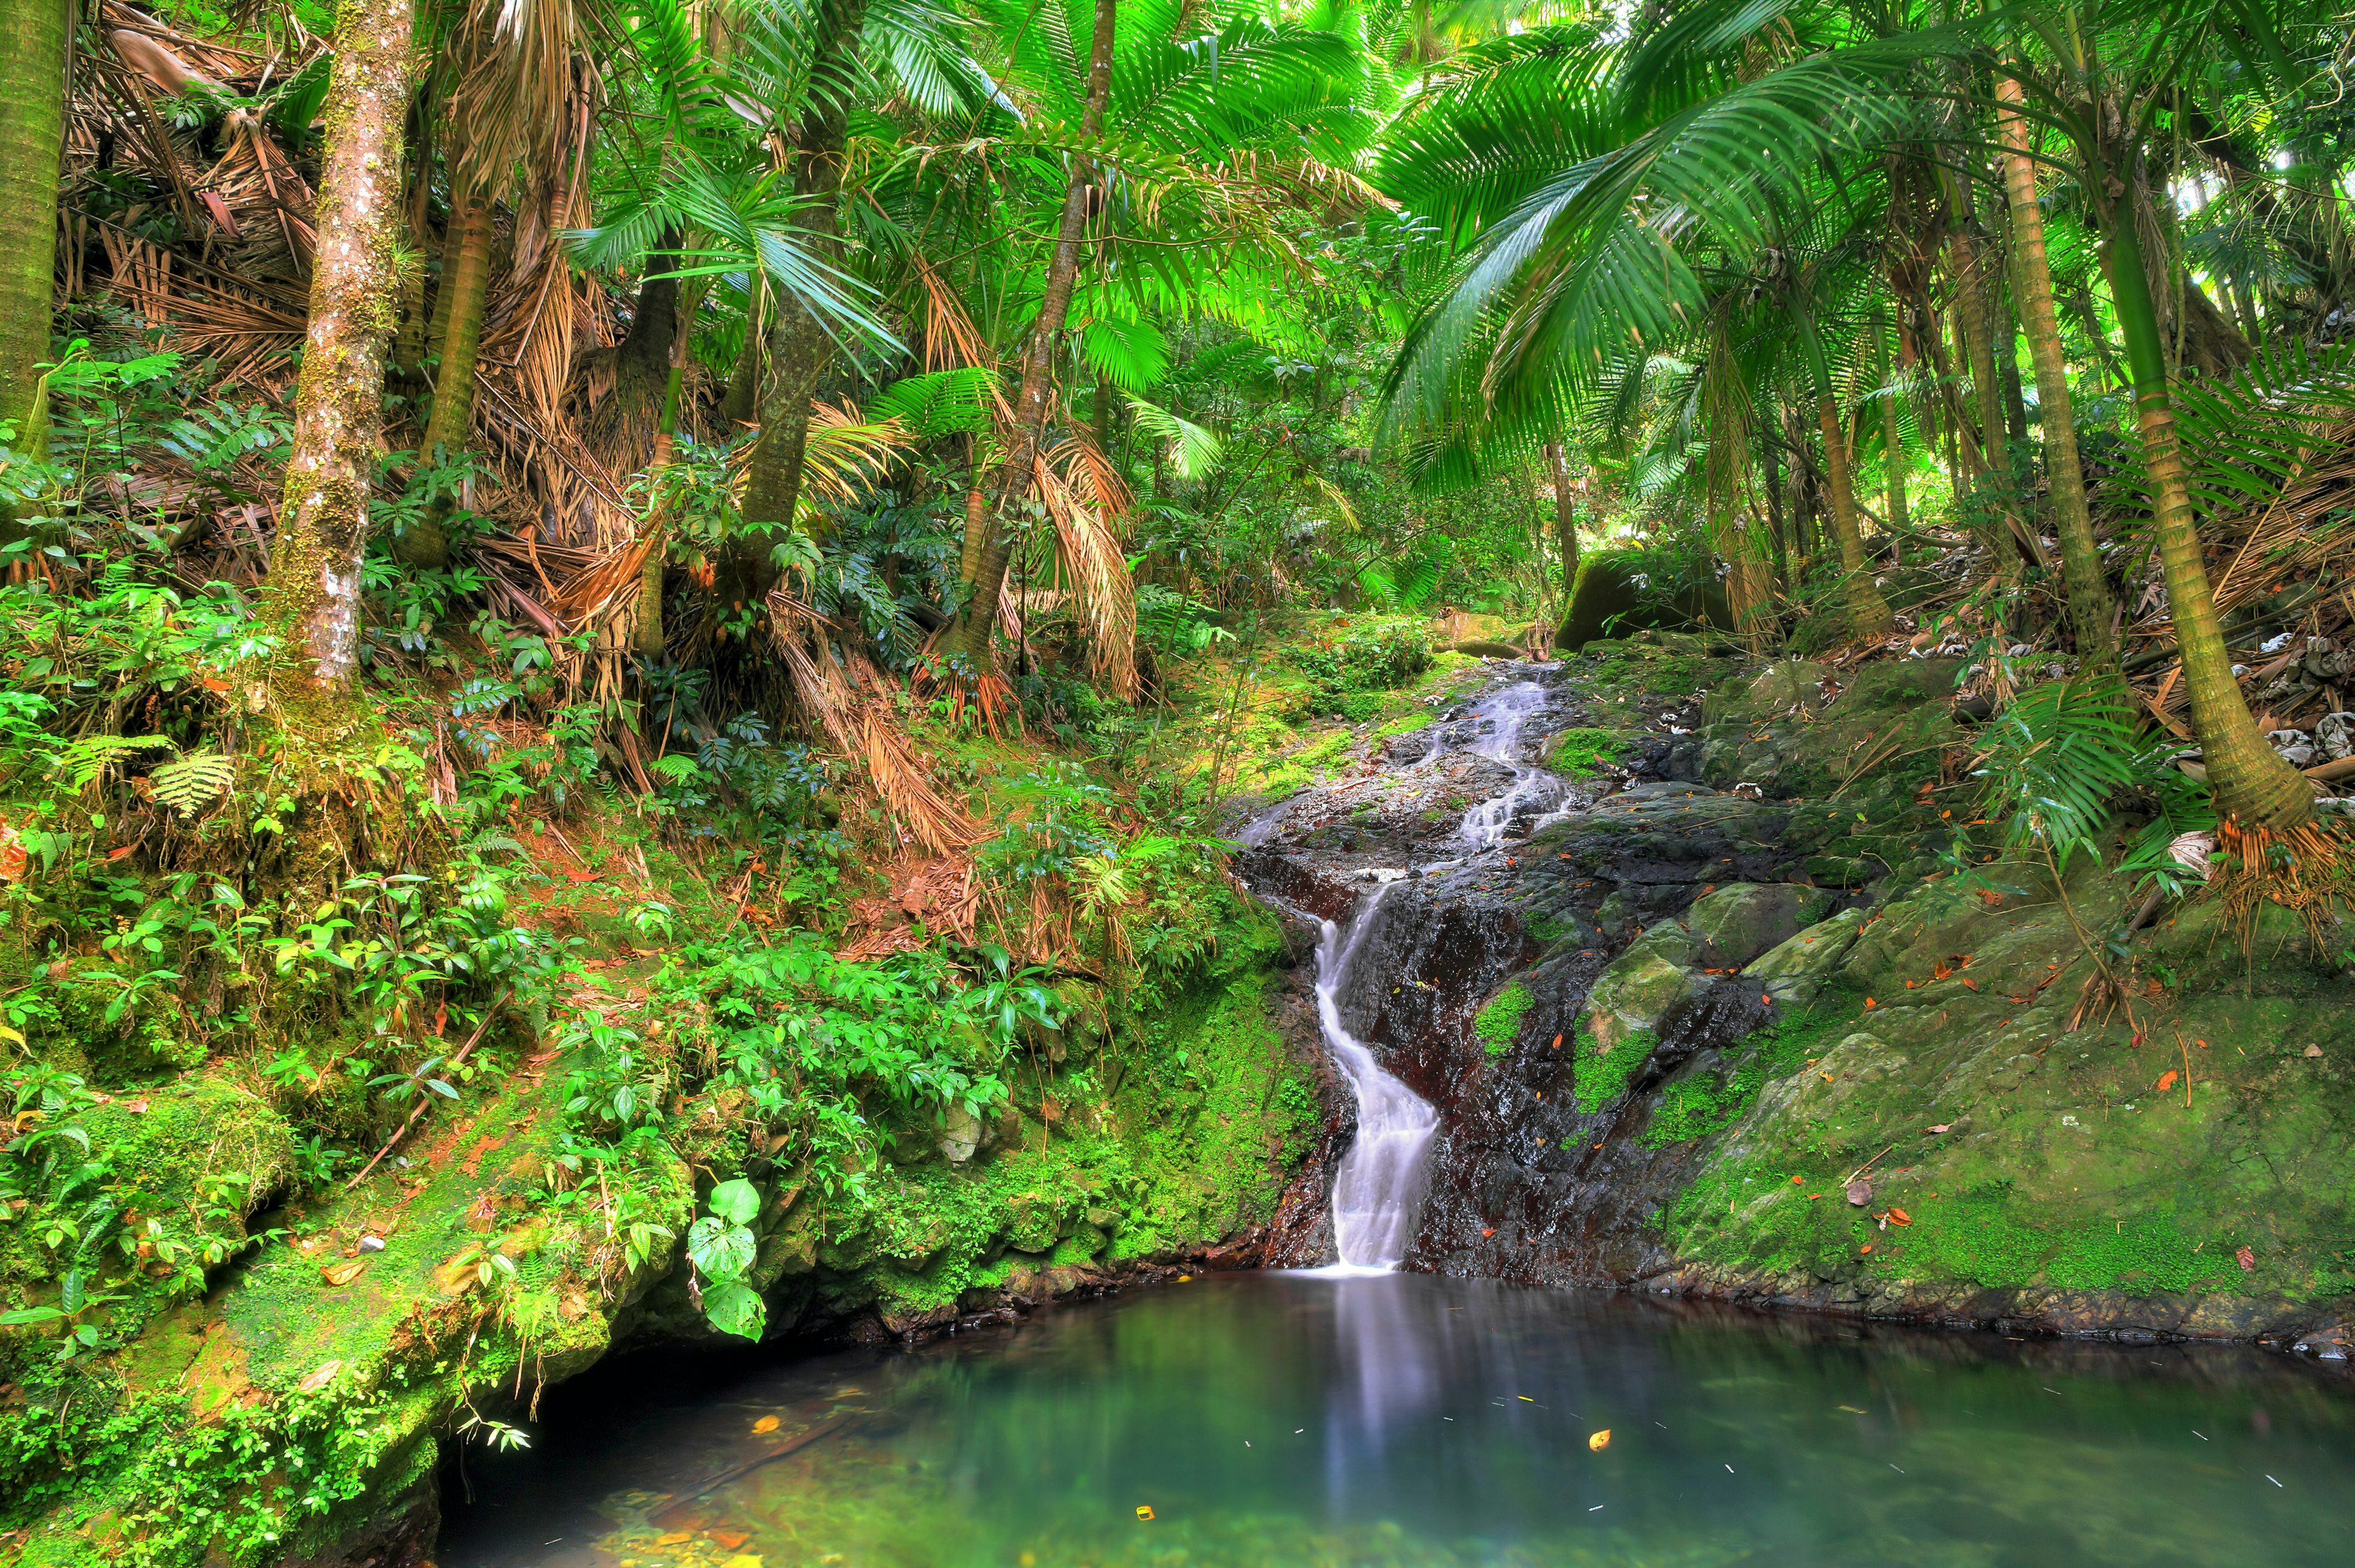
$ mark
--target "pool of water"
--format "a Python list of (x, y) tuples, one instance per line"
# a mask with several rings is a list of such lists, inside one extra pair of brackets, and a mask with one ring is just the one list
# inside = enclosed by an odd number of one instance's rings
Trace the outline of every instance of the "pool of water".
[(1348, 1278), (1224, 1275), (1044, 1314), (1018, 1328), (958, 1337), (914, 1353), (848, 1352), (788, 1360), (624, 1360), (549, 1394), (528, 1453), (471, 1453), (446, 1495), (442, 1568), (1304, 1568), (1571, 1564), (2342, 1564), (2355, 1560), (2355, 1396), (2341, 1379), (2252, 1349), (2090, 1345), (1905, 1331), (1418, 1275)]

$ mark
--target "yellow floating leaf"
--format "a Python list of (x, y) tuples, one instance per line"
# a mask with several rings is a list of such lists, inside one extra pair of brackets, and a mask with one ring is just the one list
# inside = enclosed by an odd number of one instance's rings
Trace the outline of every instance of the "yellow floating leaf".
[(657, 1544), (666, 1546), (683, 1543), (691, 1539), (691, 1531), (673, 1531), (665, 1533), (657, 1537)]
[(1604, 1429), (1592, 1434), (1586, 1443), (1591, 1451), (1599, 1452), (1608, 1447), (1612, 1435), (1611, 1429)]
[(779, 1417), (773, 1414), (760, 1418), (754, 1422), (751, 1429), (752, 1434), (756, 1435), (767, 1434), (777, 1430), (781, 1423)]
[(747, 1553), (739, 1553), (725, 1560), (722, 1568), (762, 1568), (762, 1558), (760, 1554)]
[(1135, 1515), (1140, 1521), (1152, 1521), (1156, 1517), (1154, 1509), (1148, 1505), (1139, 1505), (1135, 1509)]

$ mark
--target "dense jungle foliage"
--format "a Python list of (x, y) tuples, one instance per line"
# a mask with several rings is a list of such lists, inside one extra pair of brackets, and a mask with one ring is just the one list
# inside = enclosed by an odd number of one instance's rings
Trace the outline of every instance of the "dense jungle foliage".
[[(1659, 627), (1712, 626), (1758, 658), (1961, 658), (1985, 817), (2058, 874), (2129, 803), (2148, 821), (2126, 870), (2168, 890), (2207, 876), (2324, 923), (2347, 874), (2333, 786), (2354, 774), (2354, 258), (2345, 18), (2274, 2), (1184, 4), (1165, 0), (380, 0), (242, 5), (0, 0), (0, 1529), (23, 1526), (104, 1473), (155, 1490), (114, 1528), (145, 1558), (260, 1560), (384, 1478), (391, 1431), (516, 1435), (467, 1391), (586, 1348), (582, 1302), (632, 1302), (684, 1252), (671, 1320), (758, 1338), (786, 1274), (918, 1260), (860, 1299), (918, 1314), (1006, 1272), (979, 1240), (1056, 1204), (1033, 1255), (1064, 1265), (1165, 1253), (1267, 1211), (1320, 1112), (1254, 1009), (1281, 941), (1232, 875), (1233, 807), (1308, 784), (1350, 734), (1412, 730), (1431, 671)], [(236, 1270), (371, 1267), (346, 1194), (425, 1193), (472, 1128), (521, 1138), (433, 1275), (469, 1336), (352, 1403), (208, 1371), (240, 1417), (167, 1486), (144, 1445), (180, 1417), (139, 1360)], [(1030, 1158), (984, 1196), (939, 1185), (978, 1147)], [(1556, 766), (1591, 773), (1622, 743), (1573, 730)]]

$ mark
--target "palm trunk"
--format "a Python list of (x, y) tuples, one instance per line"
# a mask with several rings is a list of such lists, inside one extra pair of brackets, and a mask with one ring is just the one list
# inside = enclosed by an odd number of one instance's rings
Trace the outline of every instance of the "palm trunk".
[(1879, 368), (1882, 387), (1881, 406), (1885, 451), (1887, 503), (1891, 528), (1902, 531), (1909, 527), (1906, 479), (1906, 456), (1902, 443), (1896, 399), (1890, 388), (1890, 362), (1886, 334), (1877, 327)]
[[(973, 592), (943, 641), (943, 651), (964, 655), (978, 669), (986, 658), (1014, 537), (1004, 522), (1019, 496), (1029, 489), (1050, 406), (1049, 379), (1055, 343), (1067, 320), (1085, 220), (1092, 166), (1075, 158), (1062, 209), (1056, 245), (1045, 279), (1040, 312), (1026, 348), (1022, 378), (1014, 411), (1014, 430), (994, 507), (971, 581)], [(1085, 140), (1100, 135), (1109, 94), (1116, 0), (1096, 0), (1089, 70), (1081, 130)]]
[(764, 362), (758, 280), (748, 305), (744, 341), (736, 360), (721, 406), (722, 439), (732, 440), (742, 427), (756, 421), (761, 409), (761, 384)]
[(1844, 594), (1854, 635), (1875, 637), (1888, 629), (1892, 618), (1872, 579), (1864, 551), (1854, 495), (1850, 458), (1826, 354), (1812, 315), (1803, 308), (1796, 319), (1815, 385), (1818, 421), (1823, 440), (1833, 528), (1845, 579)]
[(1564, 444), (1551, 442), (1544, 449), (1554, 488), (1556, 540), (1561, 561), (1561, 578), (1565, 615), (1575, 583), (1579, 562), (1574, 496), (1566, 464)]
[(346, 0), (340, 9), (325, 112), (327, 133), (316, 211), (317, 242), (309, 304), (307, 337), (295, 399), (296, 413), (262, 620), (277, 633), (282, 651), (307, 660), (297, 688), (319, 694), (347, 691), (357, 673), (361, 558), (381, 426), (385, 360), (394, 293), (400, 216), (401, 145), (411, 69), (412, 0)]
[(2313, 792), (2308, 781), (2277, 754), (2260, 733), (2238, 686), (2217, 611), (2192, 509), (2169, 391), (2166, 344), (2146, 272), (2131, 202), (2111, 202), (2105, 258), (2132, 379), (2158, 542), (2190, 706), (2219, 816), (2247, 828), (2287, 829), (2306, 822), (2311, 816)]
[[(443, 327), (434, 397), (421, 443), (423, 461), (435, 464), (464, 450), (470, 443), (476, 381), (476, 360), (486, 306), (490, 253), (494, 233), (492, 207), (475, 192), (462, 197), (464, 212), (450, 249), (442, 283)], [(392, 553), (404, 563), (421, 570), (447, 565), (450, 549), (445, 526), (447, 505), (433, 505), (391, 541)]]
[[(31, 429), (42, 376), (37, 367), (50, 359), (58, 196), (73, 14), (77, 8), (57, 0), (7, 0), (5, 21), (0, 21), (0, 422), (15, 432), (6, 442), (20, 454), (36, 449), (46, 432)], [(14, 530), (5, 504), (0, 504), (0, 539)]]
[(1874, 636), (1886, 630), (1892, 617), (1872, 580), (1864, 552), (1854, 497), (1851, 466), (1836, 400), (1828, 389), (1818, 394), (1818, 418), (1823, 435), (1833, 527), (1847, 582), (1845, 595), (1854, 633)]
[[(1774, 555), (1775, 573), (1786, 591), (1796, 587), (1785, 541), (1785, 526), (1779, 466), (1779, 442), (1770, 434), (1761, 441), (1764, 473), (1764, 485), (1771, 548)], [(1779, 423), (1781, 416), (1778, 401), (1776, 415)]]
[(487, 298), (487, 286), (494, 227), (490, 203), (469, 192), (442, 285), (448, 302), (432, 408), (423, 438), (428, 454), (442, 447), (453, 453), (465, 447), (470, 434), (476, 376), (476, 361)]
[[(2094, 535), (2073, 425), (2073, 403), (2056, 319), (2029, 126), (2021, 114), (2007, 113), (2002, 125), (2006, 180), (2010, 202), (2019, 301), (2040, 397), (2045, 463), (2060, 541), (2077, 651), (2083, 656), (2106, 660), (2114, 656), (2113, 624), (2116, 614)], [(2012, 106), (2023, 102), (2022, 91), (2015, 80), (2000, 79), (1996, 89), (1998, 100)]]
[(1966, 229), (1955, 235), (1957, 347), (1972, 380), (1981, 454), (1998, 496), (2009, 496), (2010, 471), (1990, 326), (1986, 261), (1980, 248)]
[[(770, 368), (761, 407), (761, 432), (749, 459), (741, 512), (750, 539), (791, 528), (802, 487), (812, 400), (832, 358), (832, 340), (817, 316), (797, 297), (782, 292), (775, 297), (766, 354)], [(804, 118), (794, 171), (795, 192), (809, 203), (805, 222), (810, 251), (823, 261), (835, 261), (841, 254), (835, 208), (843, 180), (847, 111), (839, 91), (827, 91)], [(825, 82), (847, 72), (857, 55), (868, 0), (829, 0), (824, 25), (815, 80)], [(768, 546), (762, 542), (758, 549), (763, 592)]]

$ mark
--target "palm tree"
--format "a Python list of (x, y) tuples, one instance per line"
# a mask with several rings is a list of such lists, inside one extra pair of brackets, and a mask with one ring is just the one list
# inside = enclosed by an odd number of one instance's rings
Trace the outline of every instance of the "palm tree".
[(272, 694), (282, 701), (294, 693), (336, 694), (348, 689), (356, 669), (360, 615), (360, 561), (376, 472), (400, 217), (402, 140), (411, 74), (412, 0), (347, 0), (338, 13), (315, 225), (318, 240), (311, 283), (306, 346), (296, 392), (296, 413), (262, 619), (280, 639), (282, 654), (304, 660), (301, 675)]
[[(5, 16), (0, 16), (0, 425), (14, 432), (3, 438), (20, 453), (38, 450), (48, 432), (35, 429), (40, 364), (49, 359), (59, 175), (74, 8), (55, 0), (5, 0)], [(13, 532), (13, 520), (0, 502), (0, 541)]]
[[(2075, 435), (2073, 401), (2054, 307), (2030, 127), (2020, 114), (2007, 112), (2001, 118), (2004, 175), (2009, 197), (2022, 317), (2033, 363), (2044, 442), (2044, 457), (2066, 578), (2069, 605), (2078, 652), (2094, 659), (2113, 655), (2115, 605), (2095, 542)], [(2023, 99), (2019, 83), (2006, 75), (1996, 81), (1996, 98), (2009, 108)]]

